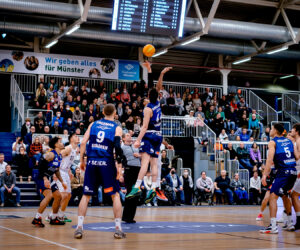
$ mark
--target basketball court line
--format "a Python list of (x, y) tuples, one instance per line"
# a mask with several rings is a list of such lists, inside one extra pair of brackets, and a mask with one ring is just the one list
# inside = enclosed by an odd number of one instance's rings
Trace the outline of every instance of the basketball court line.
[(29, 234), (16, 230), (6, 227), (0, 225), (0, 228), (10, 231), (14, 232), (18, 234), (24, 235), (35, 239), (49, 243), (54, 245), (68, 249), (75, 250), (76, 250), (78, 249), (70, 247), (66, 245), (65, 245), (55, 242), (51, 241), (35, 236)]

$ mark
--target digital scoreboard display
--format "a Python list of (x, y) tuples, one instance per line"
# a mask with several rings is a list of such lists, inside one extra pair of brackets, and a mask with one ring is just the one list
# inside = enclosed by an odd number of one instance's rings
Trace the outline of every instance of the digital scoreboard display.
[(168, 36), (182, 37), (184, 25), (186, 4), (187, 0), (114, 0), (113, 16), (112, 23), (112, 30), (129, 32), (133, 32), (149, 34), (156, 34)]

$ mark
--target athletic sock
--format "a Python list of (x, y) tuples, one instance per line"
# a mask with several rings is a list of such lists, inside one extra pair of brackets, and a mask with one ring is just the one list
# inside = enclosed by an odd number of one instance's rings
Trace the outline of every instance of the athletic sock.
[(78, 216), (78, 222), (77, 229), (79, 227), (83, 228), (84, 216)]
[(58, 214), (58, 215), (60, 218), (64, 218), (65, 214), (63, 211), (59, 211)]
[(155, 182), (153, 183), (152, 184), (152, 189), (154, 189), (155, 190), (157, 186), (157, 183)]
[(35, 218), (38, 219), (43, 216), (41, 215), (43, 214), (38, 213), (36, 213)]
[(121, 218), (115, 218), (115, 225), (116, 229), (119, 228), (117, 229), (122, 230), (121, 225)]
[(139, 188), (142, 182), (142, 180), (137, 180), (135, 186), (133, 187), (138, 188)]
[(292, 224), (292, 216), (290, 215), (288, 215), (287, 218), (288, 225)]
[(274, 218), (271, 218), (271, 225), (272, 229), (275, 229), (277, 225), (276, 222), (276, 217), (272, 217)]
[(156, 184), (159, 189), (161, 189), (161, 185), (160, 180), (157, 180)]
[(59, 215), (56, 213), (52, 213), (52, 214), (51, 218), (54, 219)]

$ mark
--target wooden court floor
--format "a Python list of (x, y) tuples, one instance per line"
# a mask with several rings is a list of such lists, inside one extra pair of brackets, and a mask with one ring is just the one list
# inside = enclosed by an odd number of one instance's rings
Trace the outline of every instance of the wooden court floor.
[[(0, 208), (0, 249), (28, 249), (32, 250), (39, 249), (47, 250), (54, 249), (93, 249), (114, 250), (141, 249), (145, 250), (150, 249), (231, 249), (300, 249), (300, 232), (288, 232), (282, 231), (280, 225), (280, 231), (278, 235), (261, 235), (254, 227), (258, 228), (268, 222), (267, 210), (263, 222), (257, 222), (255, 220), (259, 207), (255, 206), (238, 206), (188, 207), (176, 207), (138, 208), (136, 219), (139, 223), (134, 226), (144, 233), (135, 232), (127, 234), (127, 238), (123, 240), (114, 240), (112, 232), (93, 231), (85, 230), (85, 234), (83, 239), (77, 240), (73, 238), (74, 229), (72, 228), (77, 222), (77, 208), (68, 208), (68, 216), (74, 221), (63, 226), (52, 226), (47, 223), (45, 228), (36, 228), (31, 225), (32, 216), (36, 213), (36, 208)], [(102, 227), (102, 223), (113, 223), (112, 209), (108, 207), (90, 207), (85, 222), (95, 229), (110, 228), (106, 226)], [(237, 224), (242, 224), (243, 232), (239, 231), (239, 226), (234, 226)], [(156, 222), (156, 226), (152, 228), (152, 226), (146, 223)], [(209, 229), (215, 229), (216, 227), (217, 232), (209, 232)], [(51, 210), (47, 209), (45, 216)], [(7, 218), (14, 215), (17, 218)], [(280, 216), (282, 209), (281, 207), (278, 216)], [(165, 229), (172, 232), (166, 233)], [(204, 226), (198, 226), (205, 222)], [(166, 226), (169, 222), (171, 226)], [(123, 225), (124, 229), (128, 225)], [(199, 229), (201, 233), (196, 232)]]

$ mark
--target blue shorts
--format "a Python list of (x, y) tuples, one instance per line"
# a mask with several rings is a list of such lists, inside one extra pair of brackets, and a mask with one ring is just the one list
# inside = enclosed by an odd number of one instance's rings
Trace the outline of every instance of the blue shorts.
[(119, 181), (116, 179), (117, 175), (117, 171), (114, 160), (105, 158), (87, 158), (87, 164), (85, 172), (84, 181), (83, 193), (90, 196), (95, 195), (98, 191), (99, 186), (102, 185), (105, 194), (112, 195), (120, 191)]
[(141, 142), (141, 146), (139, 150), (141, 154), (142, 153), (146, 153), (150, 155), (150, 156), (154, 158), (158, 158), (160, 152), (160, 148), (163, 140), (162, 134), (161, 136), (160, 132), (146, 132)]
[(292, 189), (297, 178), (296, 171), (297, 170), (286, 170), (287, 172), (281, 174), (277, 172), (277, 175), (271, 187), (270, 193), (274, 193), (278, 196), (282, 197), (284, 195), (288, 195), (288, 192)]
[(51, 188), (52, 193), (54, 193), (54, 192), (59, 190), (59, 189), (56, 183), (55, 182), (51, 182), (50, 180), (50, 184), (51, 183), (50, 189), (48, 188), (46, 188), (44, 184), (44, 180), (42, 179), (37, 179), (36, 182), (37, 188), (40, 193), (40, 194), (44, 194), (42, 193), (46, 190), (50, 190)]

